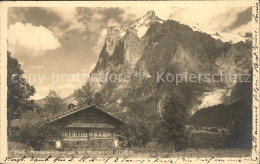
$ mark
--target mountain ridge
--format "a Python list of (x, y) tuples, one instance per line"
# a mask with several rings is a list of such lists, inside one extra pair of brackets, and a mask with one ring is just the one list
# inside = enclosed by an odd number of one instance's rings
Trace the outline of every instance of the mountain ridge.
[[(217, 73), (221, 72), (234, 74), (240, 72), (246, 73), (249, 72), (251, 60), (251, 54), (250, 45), (240, 42), (234, 44), (214, 39), (211, 35), (197, 31), (193, 31), (193, 29), (186, 25), (181, 24), (173, 20), (167, 20), (165, 21), (155, 21), (151, 23), (146, 23), (150, 26), (145, 33), (145, 35), (140, 38), (135, 31), (131, 27), (126, 30), (126, 34), (120, 38), (115, 46), (113, 54), (109, 58), (107, 65), (105, 69), (99, 67), (98, 62), (95, 68), (91, 73), (98, 73), (102, 72), (115, 73), (119, 74), (123, 72), (130, 75), (130, 79), (124, 85), (116, 83), (114, 89), (110, 83), (97, 86), (91, 84), (92, 87), (108, 96), (109, 101), (114, 102), (118, 99), (129, 99), (126, 101), (132, 101), (130, 97), (134, 99), (137, 97), (155, 97), (152, 95), (161, 89), (152, 84), (156, 81), (153, 77), (157, 71), (164, 71), (176, 74), (182, 72), (196, 73), (200, 72), (207, 73)], [(198, 94), (198, 90), (195, 91), (196, 98), (193, 98), (192, 102), (199, 101), (197, 96), (201, 97), (206, 90), (207, 92), (222, 89), (217, 85), (225, 85), (224, 89), (228, 88), (231, 89), (234, 84), (225, 83), (227, 84), (195, 84), (202, 88), (202, 93)], [(135, 72), (133, 71), (148, 72), (150, 78), (147, 80), (146, 78), (134, 79), (131, 75)], [(164, 88), (171, 88), (170, 84), (157, 84)], [(109, 93), (117, 93), (117, 96), (113, 97)], [(168, 95), (163, 90), (161, 95)], [(101, 51), (100, 56), (102, 56), (103, 51)], [(156, 15), (152, 15), (153, 19)], [(231, 59), (235, 57), (235, 61)], [(134, 58), (137, 60), (130, 60)], [(106, 85), (111, 87), (106, 87)], [(159, 100), (160, 102), (164, 100)]]
[[(188, 105), (191, 114), (195, 113), (204, 102), (205, 93), (212, 94), (220, 90), (224, 90), (218, 103), (222, 103), (230, 95), (228, 94), (233, 88), (235, 83), (224, 82), (220, 83), (208, 83), (202, 82), (198, 83), (182, 83), (178, 85), (171, 83), (156, 82), (156, 78), (157, 72), (162, 72), (176, 74), (185, 72), (189, 74), (194, 73), (198, 74), (202, 73), (206, 74), (223, 73), (235, 74), (240, 72), (244, 73), (248, 73), (251, 68), (251, 47), (249, 43), (240, 42), (236, 43), (224, 42), (218, 39), (213, 38), (212, 35), (199, 31), (195, 31), (190, 27), (173, 20), (162, 20), (155, 15), (154, 11), (148, 11), (143, 17), (139, 18), (127, 25), (108, 27), (103, 47), (100, 53), (95, 68), (91, 71), (90, 75), (103, 73), (114, 74), (124, 74), (128, 77), (123, 83), (115, 82), (91, 82), (87, 84), (97, 92), (101, 93), (107, 102), (105, 109), (113, 113), (123, 112), (131, 110), (131, 106), (142, 106), (142, 108), (148, 108), (152, 111), (159, 113), (161, 112), (164, 99), (168, 95), (170, 90), (174, 89), (178, 93), (183, 95), (190, 104)], [(134, 76), (136, 72), (142, 74), (146, 73), (146, 77), (140, 75), (138, 79)], [(93, 81), (100, 80), (94, 77)], [(218, 105), (214, 104), (207, 103), (210, 105)]]

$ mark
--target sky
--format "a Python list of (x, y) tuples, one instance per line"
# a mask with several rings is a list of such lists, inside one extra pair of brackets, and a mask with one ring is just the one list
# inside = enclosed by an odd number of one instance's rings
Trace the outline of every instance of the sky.
[(140, 6), (136, 7), (113, 8), (97, 7), (67, 7), (63, 8), (39, 7), (12, 7), (8, 9), (8, 49), (13, 57), (17, 58), (25, 73), (24, 77), (28, 79), (29, 83), (36, 88), (36, 93), (31, 99), (40, 99), (46, 97), (50, 89), (55, 89), (63, 98), (71, 94), (75, 89), (79, 88), (84, 84), (83, 80), (72, 79), (78, 74), (88, 74), (95, 66), (100, 52), (105, 40), (106, 32), (106, 28), (110, 26), (118, 26), (127, 24), (140, 17), (150, 10), (154, 10), (156, 15), (163, 20), (172, 19), (191, 26), (195, 26), (204, 32), (236, 34), (244, 34), (251, 31), (252, 15), (252, 9), (246, 6), (242, 7), (235, 7), (213, 6), (202, 8), (198, 6), (190, 7), (182, 7), (166, 6), (163, 8), (155, 7)]

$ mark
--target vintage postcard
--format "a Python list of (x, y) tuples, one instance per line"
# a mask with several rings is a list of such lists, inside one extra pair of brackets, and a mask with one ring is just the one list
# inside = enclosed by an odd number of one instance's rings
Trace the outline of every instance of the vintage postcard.
[(0, 28), (1, 32), (1, 82), (0, 163), (134, 163), (138, 164), (147, 163), (242, 163), (259, 164), (259, 159), (259, 47), (259, 1), (134, 1), (74, 2), (70, 1), (56, 2), (25, 2), (1, 2)]

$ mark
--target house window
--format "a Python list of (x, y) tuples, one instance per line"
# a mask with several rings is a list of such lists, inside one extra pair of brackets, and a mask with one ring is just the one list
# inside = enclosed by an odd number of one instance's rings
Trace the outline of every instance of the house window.
[(87, 132), (86, 132), (82, 130), (68, 130), (66, 133), (67, 137), (83, 137), (87, 136)]

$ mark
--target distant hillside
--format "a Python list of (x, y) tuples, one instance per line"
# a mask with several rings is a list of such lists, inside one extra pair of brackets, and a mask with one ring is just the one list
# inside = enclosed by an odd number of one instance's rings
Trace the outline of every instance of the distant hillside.
[(37, 100), (34, 100), (34, 102), (42, 108), (44, 107), (47, 102), (47, 99), (45, 98)]
[[(64, 98), (63, 97), (63, 101), (67, 104), (72, 103), (76, 103), (74, 99), (74, 98), (73, 94), (72, 94), (68, 96)], [(47, 103), (47, 99), (46, 98), (42, 98), (44, 99), (34, 100), (35, 103), (41, 107), (45, 107), (43, 106)]]
[(63, 101), (67, 104), (68, 104), (72, 103), (76, 105), (77, 103), (75, 99), (74, 98), (74, 94), (72, 94), (68, 96), (64, 98), (63, 97)]

